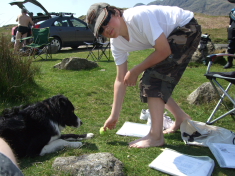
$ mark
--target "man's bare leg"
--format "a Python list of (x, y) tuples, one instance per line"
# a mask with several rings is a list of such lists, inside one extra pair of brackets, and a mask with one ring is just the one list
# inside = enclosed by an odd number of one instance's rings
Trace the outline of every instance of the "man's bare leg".
[(136, 140), (130, 143), (129, 144), (130, 147), (139, 148), (144, 148), (160, 146), (164, 145), (164, 142), (165, 144), (162, 128), (163, 130), (163, 116), (165, 105), (162, 99), (160, 98), (155, 98), (149, 97), (148, 100), (148, 104), (151, 116), (151, 127), (150, 131), (147, 136), (144, 137)]
[(6, 156), (12, 160), (12, 163), (13, 161), (15, 165), (17, 165), (17, 161), (15, 156), (12, 150), (8, 144), (6, 143), (4, 139), (0, 138), (0, 152), (4, 154)]
[(163, 134), (172, 133), (173, 133), (179, 129), (181, 124), (184, 120), (189, 119), (191, 120), (191, 117), (183, 111), (173, 99), (173, 98), (170, 97), (168, 100), (167, 104), (165, 105), (166, 109), (170, 111), (174, 116), (175, 117), (175, 121), (174, 125), (170, 128), (163, 131)]
[[(27, 37), (27, 33), (26, 33), (22, 35), (22, 38), (26, 38)], [(26, 46), (26, 40), (24, 40), (23, 43), (23, 47)]]
[(20, 45), (21, 33), (17, 31), (15, 39), (14, 49), (15, 53), (17, 53), (19, 49)]

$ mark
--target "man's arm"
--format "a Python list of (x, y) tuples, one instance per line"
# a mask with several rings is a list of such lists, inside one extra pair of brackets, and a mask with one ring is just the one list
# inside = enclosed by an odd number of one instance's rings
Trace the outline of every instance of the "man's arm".
[(106, 120), (104, 127), (104, 128), (108, 128), (111, 129), (115, 128), (117, 122), (119, 118), (122, 107), (122, 104), (124, 100), (124, 98), (126, 91), (126, 87), (124, 84), (124, 78), (127, 71), (127, 60), (126, 62), (122, 64), (117, 66), (117, 74), (114, 85), (114, 95), (112, 109), (110, 117)]
[(34, 26), (34, 22), (32, 21), (31, 17), (29, 17), (29, 21), (32, 26)]
[(127, 72), (127, 60), (126, 62), (122, 64), (117, 66), (117, 75), (115, 80), (114, 89), (114, 98), (113, 107), (114, 107), (112, 111), (112, 115), (115, 117), (119, 117), (119, 116), (121, 109), (124, 98), (124, 97), (126, 90), (126, 86), (124, 84), (124, 78)]
[(166, 37), (163, 32), (159, 37), (160, 38), (156, 39), (154, 49), (155, 47), (155, 51), (148, 56), (144, 61), (133, 68), (129, 71), (127, 73), (124, 79), (124, 84), (128, 86), (132, 86), (136, 85), (137, 79), (139, 75), (140, 74), (145, 70), (159, 63), (165, 59), (171, 54), (171, 50), (168, 42)]

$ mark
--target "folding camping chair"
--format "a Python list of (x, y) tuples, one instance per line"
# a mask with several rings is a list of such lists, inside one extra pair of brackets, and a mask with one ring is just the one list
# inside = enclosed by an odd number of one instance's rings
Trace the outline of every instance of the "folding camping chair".
[(26, 47), (30, 50), (29, 52), (29, 56), (33, 56), (35, 60), (38, 56), (39, 57), (43, 59), (44, 59), (42, 55), (45, 54), (45, 58), (47, 59), (48, 58), (52, 59), (51, 48), (51, 42), (53, 39), (53, 37), (50, 37), (50, 28), (48, 27), (44, 28), (32, 28), (32, 35), (33, 36), (24, 38), (21, 40), (25, 40), (31, 38), (33, 39), (33, 42), (28, 45), (24, 46)]
[[(100, 49), (101, 53), (98, 58), (99, 61), (102, 57), (103, 56), (105, 56), (108, 61), (110, 60), (110, 42), (108, 41), (104, 43), (100, 42), (97, 43), (100, 44), (99, 51)], [(106, 52), (107, 48), (109, 51), (108, 50), (109, 54), (107, 57)]]
[[(206, 123), (210, 125), (228, 115), (231, 115), (233, 118), (235, 114), (235, 100), (229, 95), (229, 91), (232, 85), (235, 84), (235, 71), (231, 72), (211, 72), (211, 67), (216, 58), (216, 57), (227, 56), (235, 57), (235, 55), (231, 54), (220, 53), (218, 54), (212, 54), (207, 56), (208, 62), (207, 70), (205, 75), (208, 80), (209, 78), (209, 80), (219, 96), (219, 100), (217, 104), (211, 114)], [(228, 111), (219, 116), (215, 117), (215, 114), (219, 108), (222, 103), (226, 108)], [(232, 104), (232, 107), (227, 105), (229, 104), (224, 101), (225, 100), (223, 99), (227, 97), (229, 99)], [(225, 80), (229, 82), (227, 86), (222, 86), (221, 84), (222, 80)]]
[[(92, 43), (86, 42), (83, 43), (86, 45), (87, 51), (89, 51), (89, 52), (86, 58), (87, 59), (91, 56), (94, 61), (97, 60), (98, 60), (99, 54), (98, 52), (98, 56), (97, 57), (94, 53), (94, 51), (96, 48), (100, 48), (99, 47), (96, 42)], [(89, 45), (92, 45), (93, 46), (91, 50), (89, 50)], [(99, 52), (99, 50), (97, 51)]]
[[(87, 51), (89, 51), (89, 52), (86, 58), (87, 59), (91, 56), (94, 61), (97, 60), (99, 61), (104, 55), (106, 57), (109, 62), (110, 58), (110, 43), (109, 41), (103, 42), (102, 43), (102, 39), (103, 38), (99, 37), (91, 43), (89, 42), (84, 42), (85, 46), (86, 44)], [(106, 55), (106, 50), (109, 49), (109, 56)], [(89, 49), (89, 45), (92, 45), (93, 47), (90, 51)], [(98, 55), (96, 57), (96, 54), (94, 52), (95, 50), (98, 51)]]

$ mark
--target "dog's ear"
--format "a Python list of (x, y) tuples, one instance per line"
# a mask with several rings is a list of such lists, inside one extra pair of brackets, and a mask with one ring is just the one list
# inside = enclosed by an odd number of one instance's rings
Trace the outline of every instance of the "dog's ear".
[(67, 97), (63, 96), (62, 95), (59, 99), (60, 108), (61, 107), (63, 107), (65, 109), (74, 109), (74, 107)]
[(66, 97), (62, 96), (61, 97), (60, 95), (59, 100), (60, 105), (65, 106), (66, 106), (66, 102), (68, 102), (68, 99)]

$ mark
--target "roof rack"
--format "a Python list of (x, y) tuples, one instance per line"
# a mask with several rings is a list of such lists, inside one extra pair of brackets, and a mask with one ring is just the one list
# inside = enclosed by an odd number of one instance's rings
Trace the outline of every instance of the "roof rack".
[(50, 15), (63, 16), (69, 16), (74, 17), (72, 16), (76, 14), (77, 13), (64, 12), (50, 12)]

